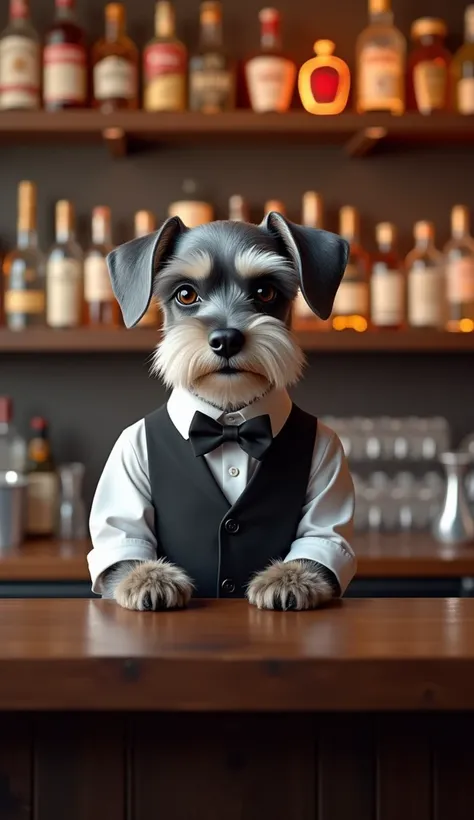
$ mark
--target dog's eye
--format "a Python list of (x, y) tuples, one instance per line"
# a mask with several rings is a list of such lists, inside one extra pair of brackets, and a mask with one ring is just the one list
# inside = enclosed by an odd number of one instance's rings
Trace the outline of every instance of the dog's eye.
[(180, 288), (175, 294), (175, 300), (181, 305), (186, 306), (190, 306), (196, 304), (200, 299), (195, 289), (187, 285)]
[(276, 288), (269, 284), (261, 284), (255, 289), (254, 294), (254, 299), (259, 302), (263, 304), (268, 304), (274, 301), (277, 296), (277, 292)]

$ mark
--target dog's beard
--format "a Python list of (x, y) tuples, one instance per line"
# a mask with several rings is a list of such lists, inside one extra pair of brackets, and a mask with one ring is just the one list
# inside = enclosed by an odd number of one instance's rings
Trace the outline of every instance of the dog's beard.
[[(209, 346), (208, 337), (209, 329), (197, 319), (187, 319), (166, 331), (163, 340), (158, 346), (153, 357), (152, 372), (160, 376), (168, 388), (184, 387), (209, 403), (223, 409), (236, 409), (251, 403), (264, 395), (272, 388), (281, 389), (295, 383), (300, 377), (304, 362), (304, 356), (291, 331), (280, 321), (268, 316), (259, 315), (252, 318), (245, 329), (246, 342), (242, 351), (227, 361), (216, 355)], [(239, 371), (234, 373), (221, 373), (225, 366)]]

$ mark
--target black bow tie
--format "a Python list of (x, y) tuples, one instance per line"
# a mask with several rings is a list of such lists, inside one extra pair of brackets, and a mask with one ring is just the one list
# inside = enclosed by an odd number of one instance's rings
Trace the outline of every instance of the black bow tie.
[(190, 440), (195, 456), (199, 456), (209, 453), (226, 442), (237, 442), (241, 448), (250, 456), (258, 460), (262, 459), (273, 440), (271, 424), (269, 415), (263, 415), (244, 422), (239, 425), (223, 425), (197, 410), (191, 422), (189, 433)]

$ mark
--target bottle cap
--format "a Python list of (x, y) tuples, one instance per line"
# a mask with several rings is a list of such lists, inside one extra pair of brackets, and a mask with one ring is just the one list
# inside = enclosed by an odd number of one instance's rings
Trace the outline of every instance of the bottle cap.
[(278, 31), (281, 19), (281, 13), (276, 9), (271, 7), (267, 7), (260, 10), (259, 15), (259, 21), (261, 25), (262, 34), (270, 33), (277, 33)]
[(205, 0), (201, 3), (200, 10), (200, 22), (204, 25), (220, 23), (222, 19), (222, 8), (220, 0)]
[(447, 27), (445, 22), (441, 18), (427, 17), (423, 17), (414, 21), (411, 28), (411, 35), (412, 39), (418, 39), (425, 36), (435, 36), (446, 37), (447, 33)]
[(11, 398), (6, 396), (0, 396), (0, 423), (7, 424), (11, 422), (13, 415), (13, 404)]
[(376, 239), (378, 244), (391, 245), (395, 241), (396, 235), (396, 229), (393, 223), (388, 222), (384, 222), (376, 225)]
[(159, 37), (171, 37), (174, 35), (175, 25), (175, 12), (172, 3), (168, 0), (158, 0), (155, 9), (155, 30)]
[(30, 428), (36, 432), (42, 432), (46, 430), (48, 426), (46, 419), (42, 417), (36, 416), (31, 418), (30, 423)]
[(18, 226), (20, 230), (28, 231), (33, 230), (36, 226), (36, 186), (33, 182), (27, 181), (23, 181), (19, 183), (18, 192)]
[(414, 235), (415, 239), (420, 240), (418, 239), (426, 240), (434, 238), (434, 226), (432, 222), (428, 221), (417, 221), (414, 226)]
[(374, 14), (383, 13), (391, 10), (391, 5), (390, 0), (369, 0), (369, 13)]
[(323, 201), (321, 196), (319, 193), (312, 191), (308, 191), (303, 194), (302, 211), (302, 224), (307, 227), (320, 228), (322, 227), (323, 217)]
[(332, 55), (335, 49), (335, 43), (328, 39), (320, 39), (315, 42), (313, 47), (315, 52), (318, 56), (328, 56)]
[(452, 208), (451, 215), (451, 223), (452, 233), (454, 236), (458, 235), (462, 236), (469, 233), (470, 223), (469, 207), (462, 205), (457, 205)]
[(108, 3), (105, 7), (105, 15), (108, 21), (115, 22), (123, 23), (126, 18), (126, 13), (125, 6), (121, 3)]
[(154, 215), (151, 211), (141, 210), (136, 213), (134, 222), (135, 230), (135, 238), (139, 238), (156, 231), (156, 220)]
[(474, 4), (466, 6), (464, 17), (465, 25), (468, 30), (471, 31), (474, 29)]
[(73, 204), (69, 201), (65, 200), (61, 200), (56, 203), (56, 231), (69, 230), (73, 229), (75, 221), (75, 213)]
[(358, 235), (359, 231), (360, 221), (359, 214), (356, 208), (352, 206), (343, 206), (340, 210), (340, 233), (342, 237), (351, 240)]

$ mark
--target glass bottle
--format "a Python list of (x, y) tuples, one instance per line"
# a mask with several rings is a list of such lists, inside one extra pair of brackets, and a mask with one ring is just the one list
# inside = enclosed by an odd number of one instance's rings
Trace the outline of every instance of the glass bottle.
[(409, 57), (408, 64), (408, 82), (407, 99), (408, 107), (423, 114), (430, 114), (436, 111), (442, 111), (448, 109), (449, 85), (449, 68), (451, 60), (451, 54), (445, 47), (444, 43), (447, 33), (446, 23), (442, 19), (426, 17), (415, 20), (411, 29), (411, 35), (416, 45)]
[(155, 16), (155, 36), (145, 47), (143, 59), (144, 109), (148, 111), (183, 111), (186, 107), (187, 58), (187, 50), (183, 43), (176, 37), (175, 22), (175, 13), (173, 5), (169, 0), (160, 0), (156, 3)]
[[(303, 196), (302, 201), (301, 224), (310, 228), (322, 229), (323, 225), (323, 201), (321, 195), (314, 191), (306, 191)], [(324, 322), (316, 317), (304, 298), (303, 294), (299, 291), (294, 303), (293, 312), (293, 316), (297, 320), (309, 321), (318, 325), (318, 329), (321, 329), (328, 324), (328, 330), (331, 326), (331, 322), (328, 320)]]
[(469, 209), (464, 206), (458, 205), (452, 208), (451, 217), (451, 239), (444, 248), (446, 271), (447, 301), (448, 315), (446, 327), (448, 331), (454, 331), (469, 332), (474, 331), (474, 240), (470, 234), (470, 224)]
[(330, 40), (317, 40), (314, 45), (314, 49), (316, 56), (305, 62), (299, 71), (298, 84), (299, 94), (304, 108), (310, 113), (320, 115), (332, 115), (341, 113), (347, 105), (351, 82), (350, 71), (346, 63), (334, 55), (335, 44)]
[(455, 54), (451, 66), (451, 76), (453, 87), (453, 94), (454, 106), (458, 113), (463, 114), (474, 114), (474, 5), (467, 5), (464, 18), (465, 32), (464, 43)]
[(250, 222), (249, 208), (246, 199), (240, 195), (232, 195), (229, 199), (229, 220), (233, 221), (246, 222)]
[[(156, 220), (154, 214), (150, 211), (146, 210), (142, 210), (135, 213), (134, 226), (134, 238), (140, 238), (152, 233), (156, 230)], [(154, 296), (152, 295), (149, 306), (145, 313), (137, 325), (138, 328), (156, 328), (159, 324), (160, 315), (159, 306)]]
[(29, 0), (10, 0), (10, 10), (9, 21), (6, 28), (0, 36), (0, 109), (38, 109), (40, 104), (40, 49), (39, 36), (31, 21), (29, 6)]
[(17, 247), (4, 258), (4, 271), (6, 275), (5, 304), (6, 325), (12, 330), (22, 330), (45, 323), (45, 259), (38, 247), (37, 224), (37, 205), (36, 186), (32, 182), (22, 181), (18, 189)]
[(211, 222), (214, 218), (214, 210), (211, 204), (198, 198), (201, 192), (195, 180), (188, 179), (183, 182), (182, 189), (183, 194), (186, 198), (171, 202), (168, 208), (168, 216), (179, 216), (185, 225), (190, 228)]
[(245, 76), (251, 107), (255, 112), (285, 112), (290, 108), (295, 85), (297, 70), (295, 62), (283, 53), (281, 43), (281, 14), (276, 8), (263, 8), (259, 14), (261, 29), (260, 49), (258, 53), (248, 59), (245, 64)]
[(415, 248), (406, 256), (405, 265), (407, 276), (408, 298), (408, 324), (414, 328), (421, 328), (441, 329), (445, 326), (446, 304), (444, 265), (443, 254), (434, 246), (434, 227), (431, 222), (419, 221), (414, 227)]
[(356, 49), (357, 78), (356, 99), (356, 108), (359, 113), (374, 111), (386, 111), (399, 115), (403, 114), (405, 107), (405, 78), (406, 40), (393, 23), (393, 13), (390, 6), (390, 0), (369, 0), (369, 25), (362, 31), (357, 40)]
[(235, 84), (234, 67), (223, 46), (222, 17), (222, 4), (217, 0), (206, 0), (200, 4), (200, 41), (198, 53), (190, 59), (189, 72), (189, 110), (212, 114), (230, 110), (235, 106)]
[(368, 326), (369, 310), (369, 256), (360, 243), (360, 219), (358, 211), (353, 206), (346, 206), (340, 209), (340, 223), (339, 234), (350, 243), (350, 254), (343, 278), (335, 297), (332, 320), (332, 326), (334, 330), (352, 329), (361, 332), (366, 330)]
[(75, 219), (74, 208), (71, 202), (61, 200), (56, 203), (56, 241), (48, 257), (46, 269), (46, 283), (47, 295), (46, 320), (48, 325), (53, 328), (73, 328), (81, 325), (83, 310), (83, 255), (82, 250), (75, 238)]
[(403, 326), (405, 319), (405, 279), (396, 247), (396, 230), (393, 224), (386, 222), (376, 225), (376, 237), (378, 252), (374, 258), (372, 267), (370, 288), (371, 292), (371, 322), (376, 328), (398, 329)]
[(84, 465), (80, 463), (60, 464), (58, 471), (60, 486), (59, 520), (58, 537), (65, 540), (74, 540), (85, 539), (87, 535), (87, 525), (86, 512), (82, 494), (82, 490), (85, 471)]
[(75, 0), (55, 0), (56, 11), (53, 23), (46, 35), (43, 56), (44, 67), (43, 78), (43, 96), (45, 109), (51, 111), (62, 109), (83, 107), (87, 105), (87, 55), (84, 31), (77, 23), (75, 8)]
[(13, 424), (13, 403), (10, 397), (6, 396), (0, 396), (0, 473), (5, 472), (12, 471), (24, 474), (26, 466), (26, 442), (23, 438), (16, 430)]
[(126, 15), (125, 6), (121, 3), (108, 3), (105, 7), (105, 36), (95, 43), (92, 50), (93, 80), (93, 90), (94, 106), (106, 113), (119, 109), (138, 109), (138, 51), (136, 46), (126, 33)]
[(113, 292), (106, 260), (107, 255), (113, 248), (111, 234), (111, 213), (108, 207), (101, 206), (94, 208), (92, 215), (92, 248), (87, 252), (84, 262), (84, 291), (88, 324), (115, 327), (119, 325), (119, 309)]
[(26, 531), (29, 536), (50, 536), (54, 533), (56, 526), (58, 503), (58, 479), (51, 450), (47, 421), (41, 417), (35, 417), (30, 421), (31, 437), (28, 447), (27, 470), (27, 502)]

